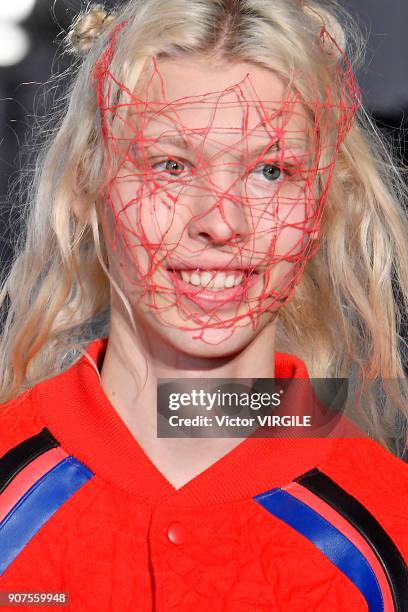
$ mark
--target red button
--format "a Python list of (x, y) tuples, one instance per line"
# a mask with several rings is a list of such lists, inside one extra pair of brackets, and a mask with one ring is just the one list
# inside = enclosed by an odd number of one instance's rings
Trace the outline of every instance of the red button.
[(183, 524), (179, 522), (174, 522), (169, 526), (167, 534), (170, 541), (175, 544), (181, 544), (185, 542), (187, 535), (186, 529)]

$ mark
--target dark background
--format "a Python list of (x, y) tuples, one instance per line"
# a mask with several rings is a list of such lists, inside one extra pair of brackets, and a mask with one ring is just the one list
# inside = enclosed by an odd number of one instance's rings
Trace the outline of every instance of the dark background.
[[(64, 35), (69, 25), (82, 7), (87, 3), (83, 0), (1, 0), (0, 5), (0, 266), (4, 273), (10, 261), (13, 240), (18, 230), (18, 214), (17, 197), (8, 194), (9, 188), (20, 176), (24, 161), (20, 155), (28, 135), (36, 129), (34, 115), (41, 116), (45, 111), (45, 99), (49, 101), (61, 86), (61, 81), (55, 81), (53, 94), (45, 96), (45, 84), (51, 76), (68, 68), (71, 60), (70, 55), (58, 53)], [(341, 4), (355, 17), (368, 41), (365, 64), (356, 76), (363, 91), (364, 106), (393, 145), (396, 153), (408, 166), (408, 139), (406, 134), (408, 103), (408, 0), (340, 0)], [(26, 39), (27, 51), (25, 56), (6, 65), (4, 53), (14, 48), (10, 33), (14, 27)], [(108, 7), (121, 0), (108, 0), (104, 5)], [(17, 13), (20, 6), (20, 19), (16, 20), (13, 12)], [(25, 4), (27, 8), (25, 16), (21, 14)], [(403, 336), (408, 336), (407, 329)]]

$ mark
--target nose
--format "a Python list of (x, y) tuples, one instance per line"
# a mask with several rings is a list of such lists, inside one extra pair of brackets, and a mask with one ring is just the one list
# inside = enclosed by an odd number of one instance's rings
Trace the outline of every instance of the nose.
[[(192, 215), (188, 229), (189, 236), (196, 241), (208, 244), (217, 245), (242, 242), (248, 237), (249, 231), (248, 215), (245, 210), (242, 197), (237, 192), (237, 188), (227, 187), (227, 181), (218, 180), (216, 186), (212, 179), (210, 187), (205, 187), (205, 195), (198, 195), (196, 204), (191, 211)], [(228, 183), (231, 185), (231, 175)]]

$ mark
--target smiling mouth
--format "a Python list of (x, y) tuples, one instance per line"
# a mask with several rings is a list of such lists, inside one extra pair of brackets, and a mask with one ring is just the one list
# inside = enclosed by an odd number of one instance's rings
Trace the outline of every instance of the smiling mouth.
[(247, 291), (262, 275), (260, 271), (239, 269), (235, 270), (222, 270), (178, 269), (167, 269), (170, 276), (180, 292), (185, 294), (195, 301), (218, 302), (218, 303), (231, 301), (240, 300)]
[(173, 270), (172, 272), (176, 274), (178, 278), (194, 287), (215, 291), (220, 291), (233, 288), (243, 284), (249, 275), (248, 271), (240, 270), (230, 270), (226, 271), (210, 270), (190, 270)]

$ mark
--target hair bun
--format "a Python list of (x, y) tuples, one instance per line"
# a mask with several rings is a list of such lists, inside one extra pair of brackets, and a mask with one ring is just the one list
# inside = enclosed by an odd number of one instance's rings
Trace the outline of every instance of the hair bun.
[(85, 56), (102, 33), (108, 29), (115, 20), (116, 16), (114, 12), (107, 10), (102, 4), (94, 4), (89, 6), (88, 10), (77, 17), (73, 23), (67, 38), (68, 46), (72, 52), (81, 56)]

